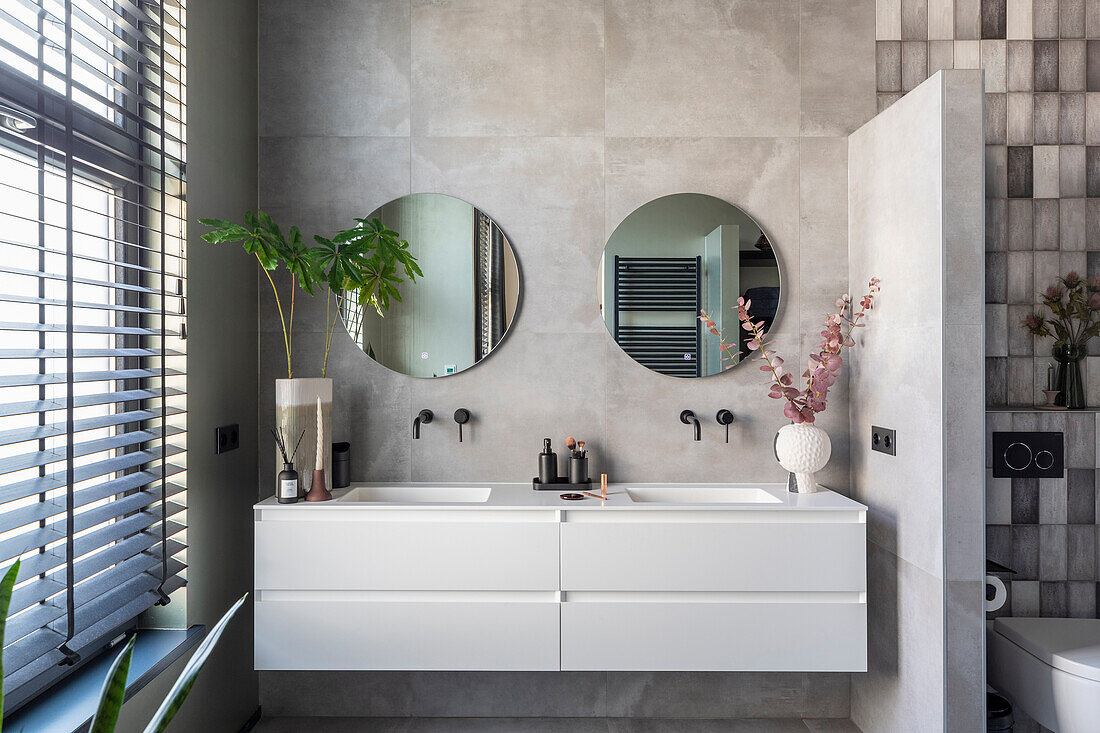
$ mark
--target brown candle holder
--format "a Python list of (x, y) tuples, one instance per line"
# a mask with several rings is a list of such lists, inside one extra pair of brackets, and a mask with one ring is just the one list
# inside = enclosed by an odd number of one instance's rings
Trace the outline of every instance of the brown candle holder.
[(332, 500), (333, 497), (326, 487), (325, 473), (323, 469), (315, 469), (313, 472), (311, 490), (305, 495), (305, 501), (312, 502), (320, 502)]

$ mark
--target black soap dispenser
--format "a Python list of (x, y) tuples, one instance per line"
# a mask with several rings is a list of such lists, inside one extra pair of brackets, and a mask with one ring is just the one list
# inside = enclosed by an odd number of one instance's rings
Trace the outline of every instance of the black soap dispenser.
[(543, 448), (543, 452), (539, 454), (538, 465), (538, 471), (539, 483), (543, 485), (549, 485), (557, 482), (558, 463), (556, 454), (552, 451), (550, 438), (544, 438)]

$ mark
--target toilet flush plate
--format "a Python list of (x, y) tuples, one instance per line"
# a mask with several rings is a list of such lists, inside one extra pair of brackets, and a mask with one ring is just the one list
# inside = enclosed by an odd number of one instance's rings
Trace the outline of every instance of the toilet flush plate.
[(992, 436), (992, 466), (993, 476), (999, 478), (1061, 478), (1064, 474), (1064, 434), (1060, 432), (994, 432)]

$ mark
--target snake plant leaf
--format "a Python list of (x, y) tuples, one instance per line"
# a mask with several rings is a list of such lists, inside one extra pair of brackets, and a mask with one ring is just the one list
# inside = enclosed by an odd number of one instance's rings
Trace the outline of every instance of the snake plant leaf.
[[(17, 579), (20, 568), (20, 562), (18, 558), (9, 568), (0, 582), (0, 650), (3, 646), (5, 627), (13, 589)], [(0, 728), (2, 728), (2, 715), (4, 699), (2, 685), (0, 683)], [(0, 655), (0, 681), (3, 677), (2, 655)]]
[(202, 668), (231, 619), (248, 597), (246, 592), (227, 612), (202, 641), (186, 665), (165, 699), (145, 729), (144, 733), (162, 733), (167, 727), (184, 702)]
[(88, 733), (113, 733), (117, 724), (118, 719), (125, 697), (127, 679), (136, 637), (131, 636), (125, 647), (115, 658), (109, 668), (100, 693), (98, 706)]

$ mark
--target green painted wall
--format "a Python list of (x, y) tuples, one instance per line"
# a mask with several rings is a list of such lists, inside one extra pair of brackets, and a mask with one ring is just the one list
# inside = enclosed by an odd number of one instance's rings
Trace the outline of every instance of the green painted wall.
[[(201, 241), (197, 216), (239, 220), (245, 211), (257, 207), (257, 8), (255, 0), (189, 0), (187, 4), (188, 70), (188, 396), (187, 587), (176, 592), (167, 619), (154, 615), (149, 622), (160, 625), (214, 624), (236, 599), (253, 587), (252, 505), (257, 497), (257, 444), (261, 441), (267, 455), (269, 440), (258, 439), (258, 359), (257, 264), (237, 246), (212, 246)], [(236, 733), (258, 706), (258, 680), (252, 661), (253, 633), (252, 602), (244, 605), (225, 633), (170, 728), (173, 733)], [(184, 665), (181, 659), (124, 705), (117, 729), (120, 733), (142, 731)], [(240, 424), (240, 449), (216, 456), (211, 446), (216, 425)]]

